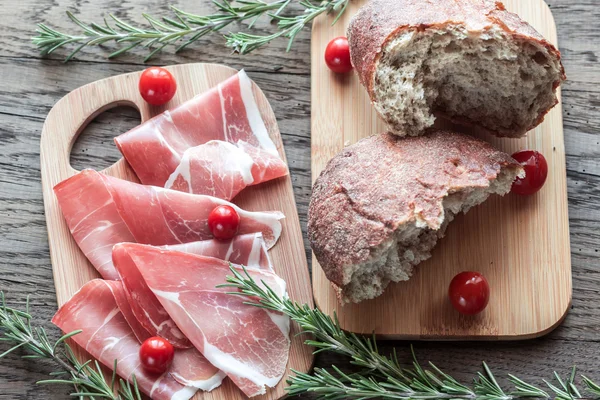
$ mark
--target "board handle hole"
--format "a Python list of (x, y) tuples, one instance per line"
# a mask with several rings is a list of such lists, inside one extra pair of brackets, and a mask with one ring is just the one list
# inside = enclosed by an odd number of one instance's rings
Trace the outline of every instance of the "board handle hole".
[(104, 170), (115, 163), (122, 157), (115, 145), (113, 139), (117, 136), (128, 131), (141, 123), (141, 119), (140, 112), (132, 102), (131, 104), (120, 104), (105, 106), (100, 110), (80, 127), (79, 132), (72, 146), (70, 154), (70, 163), (73, 168), (79, 171), (88, 168), (92, 168), (98, 171)]

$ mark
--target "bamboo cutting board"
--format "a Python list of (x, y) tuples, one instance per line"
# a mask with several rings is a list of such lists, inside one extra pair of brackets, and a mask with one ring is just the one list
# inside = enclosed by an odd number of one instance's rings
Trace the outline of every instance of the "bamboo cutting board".
[[(175, 76), (178, 86), (176, 95), (166, 106), (153, 107), (144, 102), (138, 91), (139, 72), (116, 76), (89, 84), (73, 91), (57, 102), (46, 119), (41, 136), (41, 167), (44, 201), (54, 279), (59, 307), (65, 303), (86, 282), (99, 276), (75, 243), (63, 218), (53, 191), (55, 185), (78, 172), (71, 167), (69, 162), (72, 145), (89, 122), (106, 110), (121, 105), (131, 106), (139, 110), (143, 122), (169, 108), (173, 107), (214, 86), (237, 72), (233, 68), (212, 64), (189, 64), (167, 67)], [(276, 246), (269, 252), (278, 275), (285, 279), (290, 298), (300, 303), (313, 304), (308, 269), (290, 176), (247, 188), (233, 201), (244, 209), (254, 211), (281, 210), (285, 215), (282, 234)], [(304, 337), (296, 336), (299, 327), (292, 323), (290, 358), (285, 375), (278, 385), (258, 399), (278, 399), (285, 395), (285, 382), (292, 369), (306, 373), (312, 367), (313, 357), (311, 348), (303, 345)], [(254, 93), (271, 137), (285, 161), (285, 155), (275, 116), (263, 92), (254, 84)], [(198, 392), (194, 399), (218, 400), (241, 399), (246, 397), (227, 378), (220, 387), (209, 393)], [(137, 181), (134, 174), (125, 161), (122, 159), (102, 172), (129, 180)], [(123, 132), (114, 132), (115, 136)]]
[[(543, 189), (536, 195), (529, 197), (508, 196), (490, 198), (487, 202), (456, 218), (448, 227), (446, 237), (439, 242), (431, 259), (419, 265), (410, 281), (390, 285), (382, 297), (356, 305), (338, 306), (334, 292), (313, 255), (313, 289), (317, 306), (331, 315), (336, 312), (343, 328), (349, 331), (368, 334), (375, 333), (384, 338), (409, 339), (519, 339), (536, 337), (547, 333), (557, 326), (565, 316), (571, 301), (571, 270), (565, 162), (561, 106), (557, 105), (549, 114), (542, 125), (520, 140), (483, 137), (509, 154), (520, 149), (536, 149), (544, 154), (549, 164), (549, 177)], [(312, 58), (312, 177), (314, 181), (330, 159), (348, 145), (370, 135), (385, 132), (385, 127), (372, 108), (368, 96), (354, 73), (342, 77), (329, 72), (323, 60), (325, 47), (332, 38), (345, 35), (348, 22), (365, 0), (358, 0), (350, 3), (344, 16), (332, 27), (333, 16), (322, 17), (316, 20), (313, 27), (311, 48)], [(453, 276), (464, 270), (480, 271), (488, 278), (491, 288), (490, 302), (485, 312), (475, 317), (464, 317), (455, 312), (447, 299), (448, 286)], [(543, 0), (506, 0), (505, 5), (509, 10), (517, 13), (553, 43), (557, 43), (556, 27), (550, 10)]]

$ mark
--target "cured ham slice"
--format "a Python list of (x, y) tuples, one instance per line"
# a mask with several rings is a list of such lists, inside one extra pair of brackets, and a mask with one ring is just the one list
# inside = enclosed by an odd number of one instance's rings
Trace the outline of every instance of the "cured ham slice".
[(137, 339), (141, 343), (152, 336), (138, 321), (135, 317), (128, 302), (123, 284), (118, 281), (111, 281), (105, 280), (104, 282), (112, 294), (116, 304), (123, 317), (127, 322)]
[(261, 233), (254, 233), (252, 234), (239, 235), (230, 240), (211, 240), (192, 242), (175, 245), (162, 246), (161, 248), (167, 250), (172, 250), (217, 258), (222, 260), (229, 261), (238, 265), (243, 265), (247, 268), (252, 269), (260, 269), (274, 271), (268, 254), (266, 244)]
[(231, 200), (242, 190), (247, 186), (278, 178), (287, 175), (287, 167), (279, 157), (259, 148), (253, 147), (241, 142), (236, 145), (222, 141), (210, 141), (208, 143), (187, 149), (183, 154), (179, 164), (164, 185), (165, 188), (191, 193), (208, 195), (227, 200)]
[(118, 278), (111, 259), (113, 245), (120, 242), (136, 242), (135, 238), (121, 217), (109, 189), (103, 180), (102, 175), (92, 170), (84, 170), (78, 174), (56, 185), (54, 190), (63, 215), (74, 238), (81, 250), (103, 278), (113, 280)]
[[(176, 324), (197, 349), (214, 365), (226, 373), (248, 397), (266, 393), (265, 386), (273, 387), (282, 379), (287, 362), (290, 343), (289, 338), (289, 319), (282, 315), (244, 304), (245, 298), (225, 293), (232, 288), (215, 288), (226, 281), (226, 276), (231, 274), (228, 263), (214, 258), (173, 251), (166, 251), (155, 247), (129, 243), (118, 245), (119, 250), (128, 255), (132, 265), (136, 267), (149, 287)], [(285, 282), (272, 272), (261, 270), (247, 270), (257, 282), (263, 282), (280, 295), (285, 294)]]
[(185, 362), (193, 362), (193, 386), (179, 383), (169, 371), (159, 376), (148, 374), (142, 369), (139, 358), (140, 343), (117, 304), (118, 292), (118, 285), (101, 280), (92, 280), (82, 287), (66, 304), (61, 307), (51, 321), (65, 332), (70, 332), (81, 329), (81, 333), (71, 338), (104, 365), (112, 369), (117, 359), (117, 374), (123, 378), (130, 380), (134, 374), (140, 390), (155, 400), (186, 400), (192, 397), (199, 387), (210, 390), (220, 385), (224, 375), (204, 359), (200, 364), (197, 356), (189, 357), (192, 353), (186, 350), (180, 354), (176, 353), (171, 370), (185, 373), (191, 376), (189, 371), (190, 365), (185, 366)]
[[(154, 294), (147, 285), (138, 269), (121, 243), (113, 246), (113, 263), (125, 288), (125, 293), (133, 315), (142, 327), (153, 335), (162, 337), (169, 341), (175, 348), (191, 348), (193, 346), (171, 318)], [(166, 265), (162, 267), (168, 270), (170, 267)]]
[[(176, 350), (172, 365), (169, 370), (169, 374), (178, 382), (185, 386), (189, 386), (209, 391), (218, 386), (226, 375), (211, 365), (201, 353), (196, 349), (192, 347), (184, 350), (180, 349)], [(139, 322), (133, 313), (126, 294), (123, 283), (118, 281), (103, 281), (108, 287), (113, 296), (115, 302), (121, 313), (140, 343), (151, 337), (156, 335), (146, 330)], [(206, 379), (211, 373), (215, 373), (211, 379)]]
[[(113, 247), (113, 263), (124, 286), (128, 304), (131, 308), (131, 312), (144, 330), (150, 332), (152, 336), (159, 336), (165, 338), (174, 346), (180, 348), (188, 348), (193, 346), (180, 330), (145, 282), (137, 267), (130, 257), (128, 252), (122, 244), (118, 244)], [(173, 250), (214, 257), (253, 269), (261, 269), (273, 271), (261, 233), (238, 236), (229, 241), (204, 241), (172, 246), (162, 246), (163, 250)]]
[(243, 70), (210, 90), (184, 103), (172, 110), (168, 110), (115, 139), (116, 144), (143, 184), (170, 188), (196, 194), (207, 194), (229, 200), (247, 185), (259, 183), (287, 175), (287, 167), (278, 154), (276, 146), (270, 138), (252, 91), (252, 82)]
[(54, 190), (68, 226), (75, 240), (86, 256), (105, 279), (113, 280), (118, 279), (118, 275), (112, 264), (112, 247), (118, 242), (136, 242), (155, 245), (171, 245), (213, 239), (207, 223), (208, 215), (216, 206), (225, 204), (233, 207), (240, 216), (239, 234), (261, 232), (268, 247), (273, 246), (282, 232), (280, 220), (285, 217), (279, 212), (249, 212), (223, 200), (208, 196), (188, 194), (166, 189), (142, 185), (101, 174), (93, 170), (85, 170), (58, 184)]

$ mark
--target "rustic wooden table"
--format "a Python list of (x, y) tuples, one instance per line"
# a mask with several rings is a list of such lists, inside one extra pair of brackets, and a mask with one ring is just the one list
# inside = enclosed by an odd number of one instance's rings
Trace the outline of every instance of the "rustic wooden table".
[[(49, 321), (57, 308), (47, 240), (39, 171), (39, 135), (46, 115), (55, 102), (71, 90), (95, 80), (144, 68), (140, 52), (110, 62), (103, 58), (109, 51), (99, 49), (85, 50), (72, 62), (63, 65), (60, 53), (50, 59), (40, 57), (30, 41), (35, 24), (43, 21), (62, 29), (75, 30), (64, 14), (67, 9), (76, 12), (83, 20), (100, 22), (103, 15), (112, 12), (125, 19), (142, 22), (141, 14), (168, 15), (168, 2), (190, 12), (207, 13), (212, 7), (208, 1), (110, 0), (100, 2), (88, 0), (3, 0), (0, 10), (0, 63), (2, 69), (0, 91), (0, 287), (11, 304), (19, 306), (30, 296), (35, 323), (47, 328), (55, 337), (58, 333)], [(572, 309), (562, 326), (544, 338), (523, 342), (413, 343), (421, 360), (430, 360), (469, 383), (484, 359), (500, 377), (512, 373), (539, 384), (555, 370), (565, 375), (573, 364), (591, 377), (599, 379), (600, 352), (600, 234), (596, 224), (600, 221), (600, 112), (600, 67), (597, 62), (600, 51), (600, 10), (598, 0), (549, 0), (558, 26), (560, 46), (569, 79), (563, 87), (563, 105), (566, 145), (574, 292)], [(279, 41), (248, 56), (236, 56), (223, 46), (223, 39), (217, 35), (204, 39), (177, 56), (168, 51), (151, 61), (157, 65), (193, 62), (215, 62), (246, 69), (270, 100), (278, 119), (290, 165), (302, 226), (306, 227), (306, 214), (310, 193), (310, 34), (308, 30), (299, 35), (291, 52), (285, 53), (285, 42)], [(139, 116), (133, 109), (119, 108), (103, 114), (88, 126), (73, 150), (72, 163), (75, 168), (91, 167), (104, 168), (120, 158), (112, 143), (112, 137), (138, 124)], [(0, 362), (0, 399), (67, 399), (68, 387), (35, 386), (33, 382), (46, 378), (53, 366), (47, 363), (21, 359), (18, 351)], [(317, 357), (316, 366), (350, 366), (347, 359), (325, 354)], [(396, 347), (401, 357), (409, 362), (409, 342), (384, 342), (383, 351)], [(258, 25), (267, 31), (269, 25)]]

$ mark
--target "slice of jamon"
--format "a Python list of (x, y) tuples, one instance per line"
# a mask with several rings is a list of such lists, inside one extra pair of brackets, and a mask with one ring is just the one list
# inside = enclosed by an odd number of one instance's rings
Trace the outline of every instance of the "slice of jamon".
[(118, 242), (136, 242), (155, 245), (171, 245), (213, 239), (207, 223), (209, 213), (218, 205), (229, 205), (235, 209), (240, 217), (239, 234), (261, 232), (268, 247), (273, 246), (281, 234), (281, 219), (285, 217), (279, 212), (252, 212), (246, 211), (226, 201), (209, 196), (194, 195), (156, 187), (146, 186), (108, 176), (92, 170), (85, 170), (56, 185), (54, 190), (68, 226), (75, 240), (86, 256), (105, 279), (119, 279), (112, 263), (112, 247)]
[[(209, 391), (220, 385), (224, 375), (204, 359), (200, 364), (198, 357), (190, 358), (188, 350), (176, 355), (171, 370), (183, 372), (193, 377), (194, 386), (187, 386), (178, 382), (169, 371), (159, 376), (148, 374), (142, 368), (139, 357), (140, 343), (118, 306), (114, 293), (116, 286), (99, 279), (88, 282), (66, 303), (61, 307), (51, 321), (66, 333), (81, 329), (82, 332), (72, 337), (74, 341), (107, 367), (112, 369), (117, 359), (117, 374), (125, 379), (131, 380), (134, 375), (141, 391), (155, 400), (186, 400), (192, 397), (199, 387)], [(182, 364), (193, 361), (193, 375), (189, 373), (190, 367)]]
[[(145, 282), (137, 268), (130, 258), (129, 254), (121, 244), (113, 246), (113, 263), (124, 285), (127, 301), (132, 314), (145, 331), (149, 332), (154, 336), (159, 336), (165, 338), (174, 346), (180, 348), (188, 348), (193, 346), (180, 330)], [(273, 271), (261, 233), (238, 236), (228, 241), (204, 241), (172, 246), (163, 246), (162, 249), (173, 250), (214, 257), (253, 269), (261, 269)]]
[(163, 186), (166, 188), (196, 194), (204, 194), (227, 200), (233, 199), (241, 190), (250, 185), (257, 184), (284, 176), (288, 173), (287, 166), (279, 157), (259, 148), (240, 142), (236, 145), (222, 141), (210, 141), (205, 144), (189, 148), (183, 153), (180, 163)]
[(252, 234), (239, 235), (230, 240), (209, 240), (185, 243), (183, 244), (162, 246), (163, 249), (208, 256), (231, 262), (238, 265), (242, 265), (250, 269), (260, 269), (273, 271), (273, 268), (262, 233), (254, 233)]
[[(289, 318), (263, 309), (243, 304), (247, 299), (226, 293), (232, 289), (215, 287), (225, 282), (227, 275), (231, 275), (228, 262), (214, 258), (173, 251), (166, 251), (155, 247), (129, 243), (118, 245), (119, 250), (126, 254), (143, 277), (148, 286), (180, 329), (193, 344), (211, 363), (226, 373), (248, 397), (266, 393), (265, 386), (273, 387), (282, 379), (287, 362), (290, 343), (289, 338)], [(248, 273), (258, 282), (263, 282), (280, 295), (285, 294), (285, 282), (272, 272), (248, 269)], [(234, 267), (241, 271), (241, 267)]]
[[(252, 82), (243, 70), (210, 90), (193, 98), (172, 110), (168, 110), (114, 139), (116, 144), (143, 184), (164, 187), (167, 183), (175, 189), (198, 194), (211, 194), (217, 196), (222, 192), (225, 198), (230, 199), (248, 184), (256, 184), (288, 174), (287, 169), (267, 131), (252, 90)], [(228, 142), (236, 154), (245, 152), (246, 156), (237, 160), (234, 171), (231, 164), (225, 164), (218, 158), (224, 149), (223, 145), (204, 146), (185, 155), (186, 151), (212, 141)], [(212, 174), (215, 178), (216, 188), (204, 179)], [(247, 172), (252, 158), (252, 182)], [(201, 174), (196, 178), (195, 173)]]
[[(196, 349), (190, 346), (188, 349), (177, 349), (171, 366), (169, 372), (174, 378), (178, 382), (185, 386), (190, 386), (200, 389), (209, 391), (218, 386), (222, 380), (227, 375), (211, 365), (201, 353)], [(139, 343), (143, 342), (150, 337), (157, 335), (150, 332), (143, 327), (134, 315), (125, 290), (123, 283), (119, 281), (103, 281), (108, 287), (111, 292), (120, 312), (131, 328)], [(214, 377), (208, 380), (205, 377), (210, 374), (211, 368), (214, 370)]]
[[(132, 312), (136, 319), (143, 328), (152, 335), (162, 337), (169, 341), (174, 347), (184, 349), (194, 347), (191, 343), (181, 331), (172, 319), (154, 294), (147, 285), (138, 269), (121, 243), (117, 244), (113, 247), (113, 263), (123, 284), (126, 297)], [(171, 267), (164, 265), (165, 271)]]
[(141, 325), (132, 312), (128, 301), (123, 283), (118, 281), (114, 281), (104, 280), (104, 282), (111, 292), (115, 301), (117, 306), (138, 340), (140, 343), (153, 336)]

